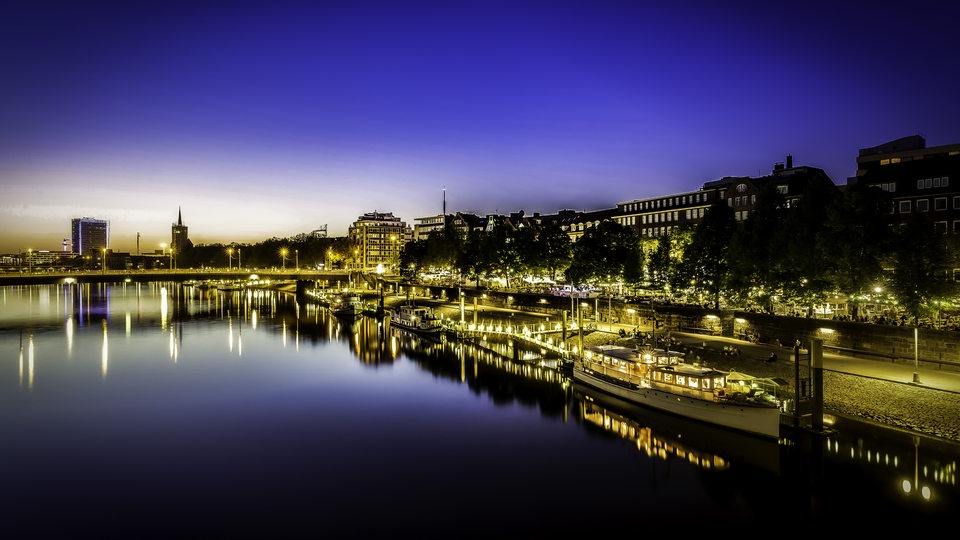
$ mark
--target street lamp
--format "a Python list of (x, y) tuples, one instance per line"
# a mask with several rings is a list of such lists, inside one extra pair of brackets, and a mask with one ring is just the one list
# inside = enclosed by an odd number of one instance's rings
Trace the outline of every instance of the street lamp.
[(228, 255), (228, 270), (232, 270), (232, 262), (233, 248), (231, 247), (226, 250)]
[(299, 272), (299, 254), (298, 249), (295, 249), (295, 255), (296, 271)]
[(106, 262), (106, 248), (102, 248), (101, 270), (101, 274), (105, 274)]
[(288, 251), (287, 248), (283, 247), (285, 248), (281, 248), (279, 252), (281, 260), (281, 271), (285, 271), (285, 259), (287, 255)]
[[(161, 250), (161, 255), (166, 255), (167, 253), (167, 244), (163, 242), (161, 244), (160, 242)], [(169, 267), (168, 265), (168, 269), (169, 271)]]
[(390, 266), (392, 270), (397, 264), (398, 255), (397, 242), (397, 235), (392, 233), (391, 238), (392, 244)]

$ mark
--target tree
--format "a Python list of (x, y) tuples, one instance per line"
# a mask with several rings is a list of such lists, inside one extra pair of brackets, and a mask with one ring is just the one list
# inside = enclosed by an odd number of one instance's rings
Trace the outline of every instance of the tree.
[(728, 268), (726, 256), (735, 227), (733, 211), (724, 200), (717, 200), (708, 209), (704, 217), (697, 225), (693, 234), (693, 238), (684, 255), (681, 267), (687, 270), (683, 273), (691, 278), (689, 282), (694, 292), (706, 294), (712, 301), (715, 308), (719, 308), (721, 291), (725, 287)]
[(778, 282), (774, 278), (774, 271), (780, 248), (777, 237), (785, 219), (785, 200), (772, 184), (760, 185), (755, 204), (746, 219), (736, 226), (730, 240), (728, 255), (728, 277), (727, 284), (729, 293), (744, 300), (751, 299), (768, 311), (772, 311), (772, 298), (780, 291)]
[(638, 236), (635, 231), (612, 221), (604, 221), (595, 227), (589, 228), (573, 245), (573, 260), (565, 273), (566, 280), (575, 286), (590, 283), (612, 283), (618, 281), (637, 284), (642, 278), (643, 257)]
[(891, 199), (888, 193), (863, 184), (853, 184), (828, 207), (826, 226), (817, 244), (830, 246), (831, 254), (826, 265), (828, 276), (833, 288), (847, 296), (847, 301), (851, 308), (851, 315), (857, 317), (864, 298), (882, 279), (882, 262), (892, 243), (892, 235), (888, 219)]
[(573, 254), (571, 238), (557, 223), (549, 223), (539, 228), (537, 232), (536, 240), (538, 264), (536, 268), (546, 274), (550, 279), (555, 281), (558, 273), (564, 271), (571, 263)]
[(818, 240), (825, 236), (827, 210), (839, 195), (837, 188), (823, 172), (819, 171), (808, 178), (800, 198), (791, 201), (782, 227), (778, 229), (777, 243), (781, 248), (775, 265), (778, 284), (786, 299), (807, 307), (807, 316), (812, 315), (813, 306), (823, 302), (828, 291), (832, 291), (828, 277), (829, 261), (833, 254), (833, 247)]
[(913, 319), (914, 325), (918, 325), (921, 317), (932, 311), (937, 303), (956, 292), (950, 274), (952, 270), (949, 265), (950, 258), (946, 250), (946, 244), (941, 236), (937, 234), (931, 221), (924, 214), (916, 213), (896, 230), (895, 240), (892, 287), (899, 304), (908, 312)]

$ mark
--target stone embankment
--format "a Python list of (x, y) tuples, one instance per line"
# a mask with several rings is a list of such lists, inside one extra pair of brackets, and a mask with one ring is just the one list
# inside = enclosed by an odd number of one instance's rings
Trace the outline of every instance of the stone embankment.
[[(960, 395), (932, 388), (824, 370), (824, 413), (854, 418), (941, 439), (960, 443)], [(788, 382), (794, 380), (794, 364), (788, 361), (766, 362), (760, 357), (723, 355), (722, 351), (714, 350), (691, 350), (691, 355), (700, 356), (702, 361), (719, 369), (740, 371), (758, 377), (780, 378)], [(635, 342), (607, 332), (589, 332), (584, 334), (584, 346), (608, 344), (635, 346)], [(537, 316), (531, 313), (515, 313), (505, 315), (489, 309), (480, 318), (488, 320), (509, 317), (516, 325), (538, 321)], [(448, 318), (459, 318), (459, 309), (439, 302), (434, 306)], [(578, 344), (579, 336), (570, 336), (567, 341), (568, 349)]]

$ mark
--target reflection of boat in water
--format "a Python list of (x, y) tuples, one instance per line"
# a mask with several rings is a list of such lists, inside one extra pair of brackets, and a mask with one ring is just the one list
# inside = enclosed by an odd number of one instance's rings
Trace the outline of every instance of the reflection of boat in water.
[(585, 347), (583, 357), (574, 362), (573, 371), (574, 380), (631, 402), (695, 420), (760, 436), (776, 439), (780, 434), (780, 413), (777, 401), (765, 390), (727, 381), (728, 372), (683, 363), (679, 357), (659, 349), (643, 355), (631, 348), (609, 345)]
[(574, 395), (579, 403), (579, 416), (583, 421), (635, 442), (638, 450), (650, 456), (665, 459), (675, 457), (694, 464), (703, 469), (721, 470), (731, 467), (731, 463), (747, 465), (772, 472), (780, 472), (780, 450), (778, 441), (754, 436), (698, 422), (637, 405), (581, 385), (574, 385)]
[(396, 306), (390, 310), (390, 324), (400, 328), (424, 334), (439, 334), (442, 328), (441, 321), (435, 314), (431, 308), (427, 306), (418, 306), (414, 304), (404, 304)]

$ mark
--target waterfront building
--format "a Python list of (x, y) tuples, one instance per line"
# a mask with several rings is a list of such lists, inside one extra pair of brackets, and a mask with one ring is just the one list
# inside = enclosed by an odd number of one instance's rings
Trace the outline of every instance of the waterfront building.
[(83, 218), (74, 218), (71, 222), (71, 232), (73, 253), (83, 256), (87, 256), (91, 257), (95, 260), (99, 260), (102, 255), (103, 251), (109, 248), (109, 221), (84, 216)]
[(890, 194), (892, 199), (891, 214), (893, 224), (898, 224), (918, 213), (928, 216), (936, 230), (942, 234), (960, 234), (960, 190), (957, 185), (960, 178), (960, 144), (927, 147), (924, 137), (916, 135), (901, 138), (874, 147), (859, 149), (856, 176), (847, 179), (847, 185), (861, 184), (876, 187)]
[(348, 236), (354, 251), (350, 269), (354, 271), (375, 272), (379, 269), (386, 273), (395, 273), (399, 260), (400, 251), (407, 241), (411, 239), (413, 235), (412, 231), (403, 220), (389, 212), (371, 212), (361, 216), (349, 227)]
[(454, 217), (453, 215), (438, 214), (438, 215), (415, 218), (416, 222), (413, 227), (413, 240), (426, 240), (432, 233), (442, 231), (447, 221), (451, 221)]
[(723, 200), (732, 208), (737, 221), (744, 221), (753, 209), (760, 189), (771, 184), (784, 199), (787, 207), (795, 205), (810, 182), (820, 181), (836, 186), (822, 169), (805, 166), (794, 166), (791, 154), (786, 156), (786, 163), (776, 162), (770, 175), (758, 177), (727, 177), (705, 183), (699, 191), (682, 193), (618, 203), (614, 220), (635, 230), (643, 237), (659, 237), (671, 234), (674, 228), (681, 226), (694, 226), (702, 220), (710, 206), (718, 200)]

